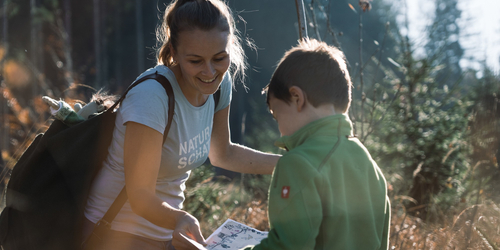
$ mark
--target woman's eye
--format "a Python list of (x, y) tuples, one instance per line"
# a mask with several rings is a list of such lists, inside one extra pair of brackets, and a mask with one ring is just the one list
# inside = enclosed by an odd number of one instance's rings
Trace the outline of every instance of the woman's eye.
[(214, 61), (218, 62), (222, 61), (227, 57), (222, 57), (218, 58), (214, 58)]
[(201, 60), (190, 60), (190, 63), (194, 64), (198, 64), (201, 63)]

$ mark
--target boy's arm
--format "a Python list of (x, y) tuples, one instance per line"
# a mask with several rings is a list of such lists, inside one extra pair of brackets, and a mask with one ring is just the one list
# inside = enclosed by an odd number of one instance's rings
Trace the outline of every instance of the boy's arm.
[(298, 249), (313, 249), (315, 245), (323, 215), (322, 210), (321, 198), (318, 192), (319, 185), (319, 174), (315, 169), (311, 169), (308, 162), (303, 158), (291, 155), (285, 155), (279, 161), (272, 179), (269, 196), (269, 217), (271, 228), (268, 237), (255, 246), (245, 248), (245, 250)]

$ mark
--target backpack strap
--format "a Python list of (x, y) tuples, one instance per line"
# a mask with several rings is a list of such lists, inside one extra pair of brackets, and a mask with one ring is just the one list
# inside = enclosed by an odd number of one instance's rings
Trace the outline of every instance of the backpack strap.
[[(167, 138), (167, 135), (171, 126), (173, 118), (175, 105), (175, 99), (173, 90), (171, 85), (167, 78), (164, 76), (155, 72), (155, 73), (147, 75), (139, 79), (129, 86), (125, 93), (123, 95), (109, 110), (114, 110), (119, 102), (121, 103), (130, 89), (134, 87), (138, 84), (146, 80), (151, 79), (158, 81), (164, 88), (167, 94), (168, 98), (168, 118), (167, 125), (163, 137), (163, 144)], [(99, 231), (98, 227), (103, 226), (110, 227), (112, 222), (121, 209), (128, 199), (126, 191), (126, 187), (123, 188), (117, 197), (107, 211), (103, 217), (95, 224), (94, 232)]]
[(113, 112), (118, 105), (124, 100), (127, 94), (132, 88), (136, 86), (140, 83), (146, 80), (152, 79), (158, 81), (164, 88), (167, 94), (168, 98), (168, 118), (167, 125), (164, 132), (163, 137), (163, 142), (165, 142), (169, 130), (171, 125), (174, 113), (175, 103), (175, 99), (173, 91), (171, 84), (166, 77), (156, 72), (145, 76), (137, 80), (132, 84), (128, 87), (124, 94), (119, 98), (119, 100), (114, 103), (114, 105), (109, 108), (106, 112)]

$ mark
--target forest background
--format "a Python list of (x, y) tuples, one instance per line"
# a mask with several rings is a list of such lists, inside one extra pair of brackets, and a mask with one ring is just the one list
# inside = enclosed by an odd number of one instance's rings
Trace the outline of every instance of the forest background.
[[(390, 0), (304, 0), (307, 35), (341, 48), (346, 55), (354, 86), (352, 107), (349, 114), (354, 124), (355, 134), (367, 147), (386, 176), (392, 207), (390, 244), (392, 249), (500, 249), (500, 189), (499, 148), (500, 142), (499, 111), (500, 77), (485, 61), (475, 60), (479, 68), (464, 67), (460, 62), (466, 58), (460, 38), (473, 35), (462, 32), (466, 22), (461, 17), (460, 0), (434, 0), (433, 18), (421, 35), (426, 39), (410, 40), (407, 9), (402, 8), (404, 1)], [(40, 99), (44, 95), (63, 99), (72, 105), (79, 100), (86, 101), (96, 89), (104, 88), (118, 95), (144, 70), (155, 65), (155, 31), (168, 0), (104, 0), (82, 1), (60, 0), (0, 0), (0, 7), (0, 92), (0, 123), (1, 177), (3, 184), (7, 183), (12, 166), (37, 133), (43, 132), (51, 122), (48, 106)], [(237, 24), (244, 38), (254, 43), (245, 47), (250, 67), (247, 73), (246, 86), (236, 82), (232, 100), (230, 122), (233, 141), (266, 151), (281, 152), (272, 145), (280, 134), (267, 109), (261, 90), (267, 83), (277, 63), (285, 51), (298, 42), (299, 26), (295, 2), (290, 0), (260, 0), (244, 1), (228, 0), (237, 17)], [(267, 191), (271, 176), (243, 175), (222, 171), (207, 163), (192, 173), (187, 190), (185, 208), (200, 220), (206, 237), (228, 217), (263, 230), (268, 230), (267, 213)]]

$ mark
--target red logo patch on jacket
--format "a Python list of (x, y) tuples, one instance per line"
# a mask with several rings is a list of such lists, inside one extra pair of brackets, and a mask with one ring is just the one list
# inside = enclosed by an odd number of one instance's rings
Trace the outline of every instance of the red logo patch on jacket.
[(282, 187), (281, 196), (283, 198), (288, 198), (289, 196), (290, 190), (290, 186), (284, 186)]

